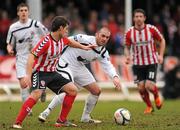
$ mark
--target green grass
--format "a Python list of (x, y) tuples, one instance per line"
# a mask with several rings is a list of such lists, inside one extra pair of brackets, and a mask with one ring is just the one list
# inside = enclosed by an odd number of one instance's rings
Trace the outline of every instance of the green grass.
[[(38, 114), (48, 105), (48, 102), (44, 103), (38, 103), (33, 109), (33, 116), (31, 117), (27, 117), (23, 123), (23, 129), (26, 130), (58, 130), (56, 129), (67, 130), (71, 129), (76, 130), (180, 130), (180, 100), (173, 100), (171, 101), (165, 101), (164, 104), (163, 108), (160, 110), (155, 110), (154, 114), (152, 115), (145, 115), (144, 116), (143, 111), (145, 107), (144, 103), (140, 102), (122, 101), (100, 101), (93, 112), (92, 116), (103, 121), (103, 123), (101, 124), (96, 125), (92, 124), (84, 124), (79, 122), (83, 108), (84, 104), (84, 102), (78, 101), (76, 101), (71, 112), (68, 118), (78, 124), (78, 128), (55, 128), (53, 125), (57, 118), (59, 113), (59, 108), (56, 108), (51, 114), (47, 122), (43, 124), (38, 121), (37, 118)], [(8, 130), (13, 128), (10, 128), (10, 127), (14, 121), (17, 114), (19, 110), (21, 103), (19, 102), (0, 102), (0, 130)], [(120, 126), (115, 124), (113, 119), (113, 115), (116, 109), (121, 108), (121, 107), (126, 108), (130, 111), (132, 116), (130, 124), (126, 126)]]

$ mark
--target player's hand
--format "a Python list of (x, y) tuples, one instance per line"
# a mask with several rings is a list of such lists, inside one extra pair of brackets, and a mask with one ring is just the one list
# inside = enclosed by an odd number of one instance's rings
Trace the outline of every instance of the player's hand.
[(117, 90), (121, 90), (121, 85), (120, 80), (118, 76), (116, 76), (113, 78), (113, 82), (115, 86), (115, 87)]
[(9, 44), (8, 43), (7, 48), (8, 54), (12, 56), (14, 55), (13, 46)]
[(125, 63), (128, 64), (130, 64), (131, 60), (129, 55), (128, 57), (127, 55)]
[(84, 46), (84, 48), (82, 49), (87, 50), (92, 50), (92, 49), (97, 47), (97, 45), (91, 45), (89, 44), (88, 46)]
[(23, 88), (31, 87), (31, 76), (28, 76), (28, 75), (24, 77), (22, 82), (23, 84), (22, 83)]
[(163, 56), (159, 55), (158, 56), (158, 63), (161, 64), (163, 63)]

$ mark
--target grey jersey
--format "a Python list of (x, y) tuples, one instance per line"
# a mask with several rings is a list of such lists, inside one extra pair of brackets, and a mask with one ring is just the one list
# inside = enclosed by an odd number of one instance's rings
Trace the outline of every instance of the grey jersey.
[[(85, 66), (83, 65), (91, 62), (95, 60), (99, 60), (104, 71), (112, 78), (117, 75), (117, 74), (114, 67), (113, 66), (110, 61), (109, 53), (108, 52), (104, 46), (99, 46), (95, 48), (96, 49), (86, 51), (86, 50), (79, 49), (70, 47), (65, 48), (64, 52), (61, 57), (60, 60), (62, 60), (69, 64), (71, 66), (73, 66), (77, 68), (80, 66)], [(86, 45), (91, 44), (96, 44), (96, 41), (95, 36), (91, 36), (82, 34), (78, 34), (78, 35), (70, 37), (69, 38), (79, 42), (82, 44)]]
[(41, 36), (47, 34), (48, 30), (38, 21), (30, 19), (27, 19), (29, 20), (25, 23), (20, 23), (20, 21), (18, 21), (10, 26), (8, 33), (6, 42), (13, 45), (15, 50), (16, 50), (16, 56), (18, 56), (20, 58), (27, 59), (28, 54), (29, 54), (31, 49), (39, 40)]

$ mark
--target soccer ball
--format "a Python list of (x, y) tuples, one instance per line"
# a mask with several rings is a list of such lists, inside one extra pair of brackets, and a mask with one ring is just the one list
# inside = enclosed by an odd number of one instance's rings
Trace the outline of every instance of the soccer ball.
[(119, 108), (119, 109), (115, 111), (114, 115), (114, 119), (116, 123), (116, 124), (121, 125), (125, 125), (129, 124), (131, 118), (131, 114), (130, 113), (127, 109), (123, 108)]

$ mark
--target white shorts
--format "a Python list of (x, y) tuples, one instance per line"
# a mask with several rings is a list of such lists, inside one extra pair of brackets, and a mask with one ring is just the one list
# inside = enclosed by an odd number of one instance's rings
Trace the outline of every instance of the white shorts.
[(76, 66), (70, 65), (66, 63), (60, 59), (57, 69), (58, 73), (59, 73), (64, 77), (71, 80), (76, 84), (79, 86), (77, 87), (83, 87), (89, 84), (96, 82), (96, 81), (92, 74), (86, 67), (87, 66), (81, 65), (83, 66)]
[(18, 59), (20, 58), (16, 59), (16, 72), (17, 78), (21, 78), (26, 76), (26, 69), (27, 65), (26, 67), (27, 63), (27, 59)]

